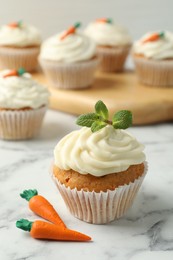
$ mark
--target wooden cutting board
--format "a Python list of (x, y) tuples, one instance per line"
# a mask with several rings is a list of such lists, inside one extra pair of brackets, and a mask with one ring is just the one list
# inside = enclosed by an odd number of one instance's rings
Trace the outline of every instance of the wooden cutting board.
[(173, 88), (156, 88), (145, 86), (139, 83), (136, 76), (134, 72), (128, 71), (127, 72), (116, 74), (100, 73), (98, 72), (96, 76), (95, 82), (91, 88), (83, 90), (61, 90), (53, 88), (49, 85), (45, 77), (42, 73), (34, 73), (33, 76), (34, 78), (45, 85), (47, 85), (51, 93), (50, 102), (50, 108), (62, 111), (69, 113), (78, 115), (84, 113), (92, 112), (94, 106), (96, 102), (100, 99), (105, 103), (110, 111), (110, 116), (118, 110), (125, 109), (131, 110), (133, 113), (133, 124), (137, 125), (141, 125), (168, 121), (173, 120)]

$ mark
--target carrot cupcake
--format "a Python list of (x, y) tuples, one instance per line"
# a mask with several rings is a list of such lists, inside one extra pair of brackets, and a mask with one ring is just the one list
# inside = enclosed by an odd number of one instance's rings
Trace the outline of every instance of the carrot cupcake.
[(135, 138), (128, 133), (124, 129), (131, 125), (132, 119), (131, 112), (125, 110), (117, 112), (114, 116), (112, 121), (108, 120), (108, 110), (102, 101), (97, 101), (95, 108), (95, 113), (86, 114), (81, 116), (77, 119), (77, 123), (83, 127), (79, 130), (74, 131), (64, 137), (55, 147), (54, 152), (53, 178), (67, 206), (72, 214), (76, 217), (84, 221), (92, 223), (100, 224), (109, 222), (124, 215), (127, 210), (131, 205), (143, 180), (146, 173), (146, 168), (145, 156), (143, 152), (144, 146), (138, 142)]
[(0, 72), (0, 138), (8, 140), (12, 140), (25, 139), (31, 138), (37, 134), (41, 126), (43, 118), (47, 108), (49, 94), (46, 88), (34, 81), (29, 73), (27, 73), (22, 68), (18, 70), (5, 70)]
[(126, 29), (118, 25), (113, 23), (112, 19), (102, 18), (104, 19), (98, 19), (88, 25), (85, 31), (85, 33), (95, 41), (97, 45), (97, 54), (100, 59), (101, 59), (100, 68), (101, 71), (110, 72), (119, 72), (123, 70), (124, 66), (124, 64), (129, 53), (132, 41)]
[(37, 68), (38, 61), (37, 63), (37, 58), (39, 53), (41, 41), (41, 37), (39, 32), (35, 27), (25, 24), (24, 23), (20, 21), (21, 22), (16, 22), (1, 26), (0, 29), (0, 69), (17, 69), (21, 67), (23, 67), (28, 71), (32, 71)]
[(96, 69), (98, 65), (98, 60), (96, 56), (96, 45), (92, 39), (76, 30), (80, 25), (80, 23), (76, 23), (75, 25), (69, 28), (69, 29), (51, 37), (43, 43), (39, 60), (44, 72), (48, 79), (50, 83), (53, 87), (65, 89), (79, 89), (88, 87), (92, 85), (94, 78), (94, 74)]
[(136, 71), (140, 82), (150, 86), (169, 87), (173, 86), (173, 34), (168, 31), (161, 31), (159, 32), (150, 32), (146, 34), (139, 40), (135, 42), (133, 49), (133, 56), (136, 67)]

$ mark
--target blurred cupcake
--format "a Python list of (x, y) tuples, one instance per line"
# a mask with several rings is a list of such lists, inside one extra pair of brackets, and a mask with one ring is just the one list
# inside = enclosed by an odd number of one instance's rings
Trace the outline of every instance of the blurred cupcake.
[(108, 120), (108, 114), (105, 109), (105, 105), (99, 100), (96, 105), (96, 113), (92, 113), (83, 115), (78, 118), (77, 123), (83, 126), (80, 130), (74, 131), (64, 137), (55, 147), (54, 152), (53, 178), (70, 212), (76, 217), (84, 221), (97, 224), (101, 224), (106, 223), (123, 216), (131, 205), (143, 180), (146, 173), (147, 167), (145, 160), (145, 156), (143, 152), (144, 146), (141, 144), (132, 136), (127, 132), (119, 128), (127, 128), (131, 123), (131, 113), (128, 111), (119, 111), (114, 116), (113, 121)]
[(27, 25), (22, 22), (15, 22), (10, 24), (4, 25), (0, 27), (0, 69), (17, 69), (21, 67), (23, 67), (28, 71), (32, 71), (36, 69), (38, 63), (37, 60), (38, 55), (40, 50), (41, 38), (39, 31), (34, 27), (32, 26)]
[(5, 70), (0, 73), (0, 139), (12, 140), (25, 139), (31, 138), (37, 134), (40, 129), (44, 115), (46, 111), (47, 107), (49, 94), (46, 88), (40, 85), (34, 81), (29, 73), (25, 73), (25, 70), (21, 68), (22, 69), (16, 70)]
[(98, 60), (96, 56), (96, 47), (94, 42), (90, 38), (76, 30), (81, 24), (77, 23), (72, 27), (71, 27), (66, 31), (60, 33), (50, 38), (43, 43), (39, 60), (43, 70), (47, 77), (50, 83), (53, 87), (65, 89), (76, 89), (85, 88), (91, 86), (93, 82), (94, 78), (94, 74), (96, 69), (98, 65)]
[(96, 42), (97, 46), (97, 54), (98, 56), (101, 60), (100, 66), (100, 70), (106, 72), (120, 72), (123, 70), (125, 62), (130, 50), (132, 40), (128, 33), (126, 29), (118, 25), (113, 23), (114, 22), (110, 19), (102, 18), (103, 19), (98, 19), (95, 21), (89, 24), (85, 31), (85, 34), (92, 38)]
[(133, 56), (136, 67), (136, 71), (140, 82), (150, 86), (167, 87), (173, 86), (173, 34), (167, 30), (163, 32), (150, 32), (144, 35), (140, 40), (135, 42), (133, 49)]

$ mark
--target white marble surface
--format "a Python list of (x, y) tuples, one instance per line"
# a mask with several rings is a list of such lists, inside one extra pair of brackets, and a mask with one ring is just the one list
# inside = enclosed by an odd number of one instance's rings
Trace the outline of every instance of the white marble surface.
[[(165, 124), (143, 127), (134, 127), (129, 129), (138, 139), (146, 145), (146, 153), (149, 166), (149, 170), (142, 186), (133, 206), (123, 218), (107, 225), (93, 225), (82, 222), (70, 215), (49, 176), (49, 169), (53, 156), (52, 152), (55, 145), (60, 138), (72, 130), (78, 128), (75, 125), (75, 117), (63, 113), (52, 111), (48, 111), (40, 134), (35, 140), (14, 142), (0, 141), (0, 248), (0, 260), (24, 260), (65, 259), (118, 260), (172, 260), (173, 258), (173, 158), (173, 124)], [(73, 229), (80, 231), (89, 235), (93, 238), (93, 242), (86, 243), (66, 242), (54, 242), (40, 241), (32, 239), (28, 233), (16, 228), (14, 223), (21, 218), (26, 218), (31, 220), (38, 219), (28, 208), (27, 202), (19, 197), (19, 193), (25, 189), (35, 188), (51, 202), (62, 217), (67, 226)]]

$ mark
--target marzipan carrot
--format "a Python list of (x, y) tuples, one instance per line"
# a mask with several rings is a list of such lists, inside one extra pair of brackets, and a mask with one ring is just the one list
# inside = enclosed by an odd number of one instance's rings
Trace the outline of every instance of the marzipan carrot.
[(17, 70), (11, 70), (9, 71), (3, 75), (3, 79), (4, 78), (12, 76), (18, 76)]
[(16, 222), (16, 227), (30, 232), (30, 234), (33, 238), (40, 239), (56, 240), (67, 241), (88, 241), (92, 239), (90, 237), (86, 235), (73, 230), (65, 229), (61, 227), (54, 224), (49, 223), (44, 221), (38, 220), (31, 222), (25, 219), (22, 219)]
[(155, 41), (159, 40), (159, 39), (164, 37), (164, 32), (160, 32), (162, 33), (154, 33), (150, 36), (142, 41), (142, 43), (152, 42)]
[(95, 22), (106, 23), (112, 23), (112, 19), (108, 18), (100, 18), (95, 20), (97, 21)]
[(4, 74), (3, 75), (4, 78), (12, 76), (20, 76), (24, 74), (26, 72), (24, 68), (20, 68), (17, 70), (11, 70), (7, 72)]
[(22, 21), (18, 21), (20, 22), (13, 22), (7, 25), (10, 27), (13, 28), (20, 27), (22, 25)]
[(48, 201), (48, 200), (43, 197), (44, 196), (38, 195), (38, 194), (37, 190), (33, 189), (35, 190), (26, 190), (21, 193), (20, 196), (28, 201), (29, 201), (29, 207), (33, 212), (47, 220), (57, 225), (61, 226), (61, 228), (66, 228), (66, 226), (58, 214), (53, 207)]
[(60, 38), (61, 40), (65, 39), (68, 35), (75, 33), (76, 29), (79, 27), (80, 27), (81, 24), (78, 22), (73, 25), (75, 26), (72, 26), (65, 31)]

